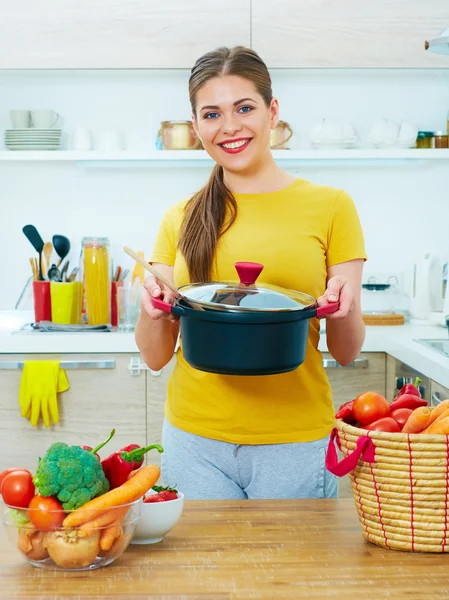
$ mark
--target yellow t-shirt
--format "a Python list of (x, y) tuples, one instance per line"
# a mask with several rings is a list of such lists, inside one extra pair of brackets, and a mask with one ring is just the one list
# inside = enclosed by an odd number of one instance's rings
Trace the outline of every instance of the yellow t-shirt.
[[(299, 179), (280, 191), (256, 194), (235, 194), (238, 210), (237, 220), (219, 241), (212, 279), (216, 281), (239, 281), (233, 264), (238, 261), (261, 262), (265, 266), (257, 281), (301, 291), (315, 298), (323, 294), (326, 287), (327, 267), (350, 260), (366, 258), (363, 235), (355, 206), (351, 198), (343, 191)], [(177, 428), (198, 435), (237, 444), (268, 444), (313, 441), (328, 436), (334, 422), (331, 392), (318, 347), (319, 339), (319, 319), (311, 319), (305, 361), (295, 370), (285, 374), (261, 376), (235, 376), (211, 374), (194, 369), (183, 359), (182, 346), (177, 352), (177, 363), (169, 381), (165, 413), (168, 421)], [(165, 212), (150, 261), (174, 266), (174, 277), (177, 287), (190, 283), (187, 265), (177, 246), (186, 200)]]

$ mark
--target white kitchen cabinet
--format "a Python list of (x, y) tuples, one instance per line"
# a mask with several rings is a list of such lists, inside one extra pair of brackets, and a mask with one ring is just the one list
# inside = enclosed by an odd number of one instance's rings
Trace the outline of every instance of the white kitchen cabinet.
[[(2, 390), (0, 404), (0, 469), (16, 466), (35, 470), (38, 458), (43, 455), (52, 443), (62, 441), (72, 445), (89, 445), (93, 447), (105, 440), (112, 429), (116, 429), (116, 435), (101, 452), (101, 457), (132, 442), (144, 446), (146, 442), (146, 418), (145, 375), (133, 378), (128, 370), (130, 355), (122, 354), (6, 355), (0, 357), (0, 363), (11, 364), (26, 360), (61, 360), (62, 365), (67, 362), (78, 363), (77, 367), (65, 370), (71, 387), (59, 396), (60, 423), (47, 429), (40, 420), (37, 427), (32, 427), (29, 421), (20, 415), (19, 392), (22, 371), (14, 368), (0, 369), (0, 386)], [(112, 362), (113, 368), (99, 368), (102, 361)], [(89, 369), (85, 368), (86, 361), (93, 363)]]
[(250, 45), (250, 0), (216, 0), (212, 2), (205, 0), (170, 0), (163, 2), (156, 0), (79, 0), (75, 2), (67, 0), (17, 0), (3, 9), (0, 21), (0, 68), (191, 68), (197, 58), (202, 54), (220, 45)]
[(443, 386), (432, 380), (430, 380), (430, 384), (431, 406), (433, 407), (437, 406), (440, 402), (444, 400), (449, 399), (449, 389)]
[(263, 58), (270, 68), (415, 68), (430, 67), (449, 68), (448, 58), (424, 50), (425, 41), (436, 37), (449, 23), (449, 3), (445, 0), (378, 0), (374, 2), (366, 0), (279, 0), (255, 0), (252, 5), (252, 46)]

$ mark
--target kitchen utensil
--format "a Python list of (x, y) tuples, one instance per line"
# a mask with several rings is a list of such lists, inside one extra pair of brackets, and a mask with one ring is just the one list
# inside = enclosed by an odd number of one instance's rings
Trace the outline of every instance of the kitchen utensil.
[(176, 286), (156, 269), (150, 265), (143, 259), (131, 249), (125, 246), (123, 250), (145, 269), (148, 271), (174, 293), (176, 297), (183, 300), (187, 306), (194, 308), (197, 310), (202, 310), (201, 307), (192, 306), (188, 298), (185, 297), (181, 294)]
[(39, 274), (37, 266), (34, 258), (29, 258), (29, 260), (31, 267), (33, 275), (33, 279), (36, 280), (40, 279), (39, 278)]
[(60, 282), (67, 281), (67, 277), (66, 275), (70, 261), (68, 260), (67, 260), (61, 270), (60, 275)]
[(39, 255), (39, 280), (43, 280), (42, 265), (42, 254), (44, 243), (42, 238), (34, 225), (28, 224), (23, 227), (22, 230), (24, 234), (33, 246)]
[(51, 242), (45, 242), (43, 249), (43, 253), (45, 260), (45, 273), (47, 274), (50, 267), (51, 257), (53, 250), (53, 246)]
[(75, 281), (76, 277), (78, 273), (79, 269), (78, 267), (75, 267), (71, 272), (68, 278), (67, 279), (68, 282), (72, 282)]
[[(192, 307), (187, 306), (183, 300), (177, 299), (173, 305), (158, 299), (151, 299), (154, 307), (180, 317), (182, 345), (185, 359), (194, 368), (208, 372), (231, 375), (266, 375), (282, 373), (294, 370), (304, 361), (307, 343), (310, 319), (323, 317), (338, 310), (339, 301), (319, 308), (312, 297), (306, 294), (267, 284), (255, 285), (256, 280), (264, 266), (256, 263), (235, 263), (241, 283), (217, 282), (187, 285), (180, 288), (182, 295), (187, 298)], [(195, 305), (212, 310), (195, 311)]]
[(56, 266), (59, 267), (63, 259), (69, 254), (71, 245), (70, 240), (66, 237), (62, 235), (53, 235), (52, 240), (54, 248), (57, 254), (60, 258)]
[(129, 269), (125, 269), (125, 270), (121, 272), (119, 280), (121, 281), (125, 280), (125, 279), (129, 273)]
[(55, 264), (52, 264), (47, 274), (49, 280), (55, 282), (60, 282), (61, 280), (61, 273), (59, 269), (57, 268)]

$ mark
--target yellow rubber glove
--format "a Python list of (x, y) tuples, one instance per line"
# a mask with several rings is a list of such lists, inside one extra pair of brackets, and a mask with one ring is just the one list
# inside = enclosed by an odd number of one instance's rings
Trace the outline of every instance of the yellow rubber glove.
[(56, 425), (59, 421), (59, 415), (57, 399), (57, 393), (65, 391), (70, 388), (65, 372), (61, 370), (59, 361), (25, 361), (21, 380), (19, 400), (21, 413), (22, 416), (30, 420), (31, 426), (36, 426), (39, 420), (41, 413), (45, 427), (51, 427), (50, 417)]

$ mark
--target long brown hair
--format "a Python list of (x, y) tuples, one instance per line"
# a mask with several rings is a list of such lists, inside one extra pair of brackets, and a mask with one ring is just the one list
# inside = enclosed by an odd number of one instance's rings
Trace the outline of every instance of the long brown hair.
[[(191, 282), (202, 282), (210, 280), (218, 240), (235, 222), (237, 215), (237, 206), (234, 196), (224, 183), (223, 168), (219, 165), (215, 165), (207, 184), (191, 198), (186, 207), (180, 233), (179, 246), (187, 264)], [(267, 67), (257, 53), (250, 49), (240, 46), (231, 48), (222, 47), (205, 54), (198, 59), (192, 69), (189, 81), (189, 94), (193, 114), (196, 116), (196, 96), (201, 87), (210, 79), (226, 75), (236, 75), (251, 81), (269, 108), (272, 97), (271, 79)]]

